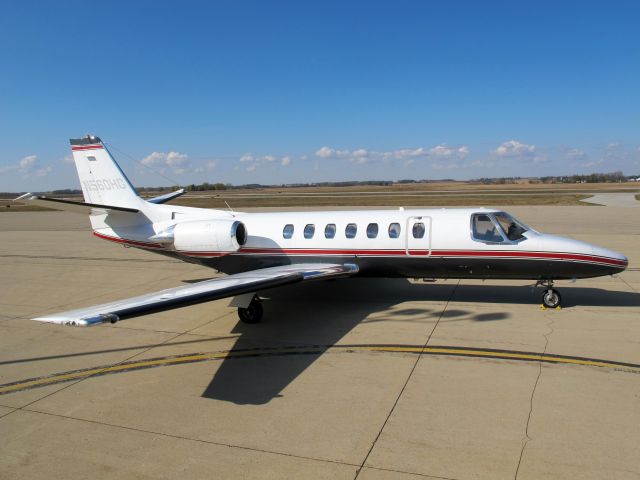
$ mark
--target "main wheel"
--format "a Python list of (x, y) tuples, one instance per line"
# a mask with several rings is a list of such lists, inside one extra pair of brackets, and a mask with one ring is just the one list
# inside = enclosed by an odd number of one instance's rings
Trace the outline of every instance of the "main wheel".
[(238, 314), (239, 318), (243, 323), (252, 324), (259, 323), (263, 316), (263, 308), (260, 301), (253, 299), (247, 308), (238, 308)]
[(557, 290), (553, 289), (547, 289), (543, 294), (542, 298), (542, 302), (545, 307), (550, 308), (555, 308), (560, 306), (561, 302), (561, 295)]

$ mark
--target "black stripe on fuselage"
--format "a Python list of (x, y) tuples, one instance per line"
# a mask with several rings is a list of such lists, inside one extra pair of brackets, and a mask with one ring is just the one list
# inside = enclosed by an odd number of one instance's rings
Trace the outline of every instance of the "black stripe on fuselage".
[(336, 256), (306, 256), (302, 255), (290, 256), (254, 255), (236, 255), (211, 258), (189, 258), (189, 262), (198, 263), (230, 274), (263, 268), (300, 263), (334, 263), (338, 264), (353, 263), (359, 267), (359, 276), (372, 277), (413, 277), (469, 279), (565, 279), (597, 277), (621, 272), (623, 268), (599, 263), (568, 260), (475, 257), (477, 258), (394, 256), (384, 257)]

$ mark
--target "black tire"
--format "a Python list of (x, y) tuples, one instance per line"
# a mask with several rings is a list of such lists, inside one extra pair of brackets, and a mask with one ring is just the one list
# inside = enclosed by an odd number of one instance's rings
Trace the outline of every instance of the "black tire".
[(561, 295), (557, 290), (553, 289), (548, 289), (543, 293), (542, 300), (543, 305), (548, 308), (558, 308), (561, 304)]
[(244, 323), (249, 324), (253, 324), (260, 323), (262, 319), (263, 315), (263, 308), (260, 302), (256, 300), (252, 300), (247, 308), (238, 308), (238, 316), (240, 320)]

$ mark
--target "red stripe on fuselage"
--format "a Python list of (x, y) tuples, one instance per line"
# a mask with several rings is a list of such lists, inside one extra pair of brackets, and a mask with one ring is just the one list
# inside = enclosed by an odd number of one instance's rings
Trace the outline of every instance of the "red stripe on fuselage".
[[(587, 262), (625, 268), (628, 263), (622, 260), (591, 255), (560, 252), (538, 252), (471, 250), (432, 250), (430, 256), (428, 250), (409, 250), (409, 256), (419, 257), (458, 258), (471, 258), (476, 257), (510, 259), (520, 259)], [(407, 256), (407, 251), (403, 249), (294, 249), (261, 248), (242, 248), (237, 252), (203, 251), (176, 251), (176, 253), (193, 257), (219, 257), (229, 255), (261, 255), (306, 256), (314, 255), (319, 256), (357, 256), (386, 257), (390, 256), (401, 257)], [(107, 240), (142, 248), (163, 249), (161, 245), (105, 235), (94, 231), (95, 236)]]
[(103, 145), (85, 145), (81, 146), (72, 146), (72, 151), (92, 150), (103, 149)]
[(93, 235), (100, 238), (118, 243), (143, 248), (162, 249), (163, 247), (154, 243), (144, 242), (116, 237), (110, 236), (94, 231)]

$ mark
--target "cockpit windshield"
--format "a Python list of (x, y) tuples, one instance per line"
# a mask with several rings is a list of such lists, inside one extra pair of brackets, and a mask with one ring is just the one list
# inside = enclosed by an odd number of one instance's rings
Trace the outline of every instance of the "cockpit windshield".
[(487, 243), (499, 243), (516, 242), (525, 239), (524, 233), (533, 230), (526, 225), (505, 212), (476, 213), (472, 215), (472, 236), (474, 240)]
[(525, 238), (523, 234), (530, 229), (530, 228), (507, 213), (505, 212), (499, 212), (494, 214), (494, 218), (496, 219), (506, 237), (511, 241), (516, 241)]

